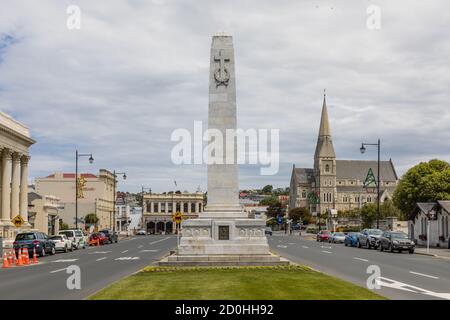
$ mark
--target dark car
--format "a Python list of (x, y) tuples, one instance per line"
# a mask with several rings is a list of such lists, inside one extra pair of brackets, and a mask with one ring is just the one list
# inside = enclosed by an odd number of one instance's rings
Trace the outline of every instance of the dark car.
[(48, 236), (44, 233), (40, 232), (28, 232), (24, 233), (18, 233), (13, 244), (15, 252), (17, 257), (19, 249), (27, 248), (30, 258), (33, 254), (33, 250), (35, 249), (37, 254), (41, 257), (45, 256), (46, 254), (55, 255), (56, 251), (54, 242), (50, 240)]
[(266, 227), (265, 231), (265, 235), (268, 235), (272, 236), (273, 234), (273, 232), (271, 228), (270, 227)]
[(107, 237), (110, 244), (119, 242), (118, 241), (118, 234), (116, 232), (109, 229), (103, 229), (105, 230), (100, 230), (99, 232), (104, 234)]
[(301, 230), (301, 226), (302, 228), (301, 224), (296, 223), (298, 224), (293, 224), (292, 226), (292, 230), (299, 231), (297, 230)]
[(327, 230), (321, 230), (317, 235), (316, 237), (316, 241), (319, 242), (328, 242), (331, 235), (332, 235), (331, 231)]
[(105, 234), (101, 232), (99, 232), (91, 234), (89, 241), (91, 243), (98, 240), (100, 245), (104, 245), (109, 243), (109, 239), (108, 238)]
[(411, 254), (413, 254), (415, 249), (415, 245), (414, 241), (410, 240), (406, 233), (401, 232), (387, 231), (389, 232), (384, 232), (379, 241), (379, 247), (380, 251), (387, 250), (393, 252), (396, 250), (400, 252), (407, 251)]

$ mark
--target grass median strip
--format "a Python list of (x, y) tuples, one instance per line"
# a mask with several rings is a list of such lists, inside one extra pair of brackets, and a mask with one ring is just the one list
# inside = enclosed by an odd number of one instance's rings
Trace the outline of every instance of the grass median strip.
[(313, 270), (305, 266), (288, 266), (284, 267), (181, 267), (177, 268), (165, 267), (148, 267), (136, 274), (122, 280), (106, 288), (90, 297), (91, 300), (258, 300), (379, 300), (384, 298), (369, 290)]

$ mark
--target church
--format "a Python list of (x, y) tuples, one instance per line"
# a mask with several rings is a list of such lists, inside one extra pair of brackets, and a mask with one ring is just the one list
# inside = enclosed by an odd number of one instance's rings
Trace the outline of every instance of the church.
[[(333, 144), (327, 109), (326, 94), (324, 96), (319, 132), (314, 158), (314, 168), (297, 168), (293, 166), (290, 184), (290, 190), (289, 209), (300, 207), (306, 208), (312, 213), (316, 212), (321, 214), (328, 213), (333, 209), (340, 211), (347, 211), (360, 208), (367, 203), (377, 203), (377, 197), (376, 188), (365, 188), (364, 183), (371, 168), (374, 177), (378, 176), (378, 161), (346, 160), (337, 160)], [(381, 202), (391, 198), (393, 193), (399, 182), (392, 160), (380, 162), (380, 195)]]

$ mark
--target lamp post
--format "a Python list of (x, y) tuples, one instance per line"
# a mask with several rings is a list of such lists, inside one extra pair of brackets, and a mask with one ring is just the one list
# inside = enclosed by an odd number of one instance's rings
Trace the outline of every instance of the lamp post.
[(84, 157), (89, 157), (89, 162), (91, 165), (94, 161), (93, 155), (91, 154), (80, 154), (77, 149), (76, 152), (76, 163), (75, 182), (75, 199), (76, 197), (75, 204), (75, 226), (77, 230), (78, 228), (78, 195), (79, 197), (78, 190), (78, 166), (79, 158)]
[[(142, 226), (141, 226), (143, 230), (145, 224), (144, 211), (144, 197), (145, 191), (148, 191), (150, 194), (152, 191), (152, 189), (151, 188), (147, 188), (143, 186), (142, 187), (142, 192), (141, 190), (142, 198), (142, 220), (141, 222)], [(146, 228), (145, 228), (146, 230), (148, 229)]]
[(116, 189), (117, 179), (117, 175), (123, 175), (123, 179), (126, 180), (127, 178), (127, 177), (126, 173), (122, 172), (123, 173), (119, 173), (114, 170), (113, 175), (114, 181), (113, 186), (114, 184), (113, 193), (113, 233), (115, 232), (116, 222)]
[(379, 138), (377, 143), (362, 143), (360, 150), (362, 154), (364, 154), (366, 150), (366, 146), (376, 146), (378, 151), (378, 160), (377, 164), (378, 168), (377, 177), (377, 229), (379, 229), (380, 211), (380, 153), (381, 145), (380, 140)]

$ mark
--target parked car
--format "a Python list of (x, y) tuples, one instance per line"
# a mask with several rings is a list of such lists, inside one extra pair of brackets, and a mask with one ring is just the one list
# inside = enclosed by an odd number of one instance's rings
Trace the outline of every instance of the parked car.
[(265, 235), (268, 235), (272, 236), (273, 234), (273, 232), (271, 228), (270, 227), (266, 227), (265, 231)]
[(87, 246), (86, 240), (81, 229), (69, 229), (69, 230), (65, 230), (59, 231), (59, 235), (66, 235), (67, 238), (72, 241), (72, 246), (74, 249), (78, 249), (83, 248), (84, 250)]
[(371, 249), (372, 247), (376, 249), (378, 248), (379, 243), (378, 243), (380, 238), (383, 233), (383, 231), (379, 229), (364, 229), (359, 233), (358, 238), (358, 242), (357, 246), (360, 248), (364, 245), (367, 249)]
[(35, 249), (37, 254), (41, 257), (45, 256), (47, 253), (53, 256), (56, 252), (55, 245), (48, 237), (45, 233), (39, 232), (28, 232), (24, 233), (18, 233), (13, 244), (14, 249), (17, 257), (19, 249), (27, 248), (30, 256), (34, 255), (33, 254), (33, 250)]
[(345, 237), (345, 233), (341, 232), (334, 232), (329, 238), (329, 242), (332, 243), (344, 243)]
[(109, 239), (108, 238), (104, 233), (98, 232), (96, 233), (91, 234), (89, 241), (90, 243), (98, 240), (100, 245), (105, 245), (109, 243)]
[(350, 232), (345, 235), (344, 243), (346, 247), (347, 246), (356, 247), (358, 243), (358, 233), (356, 232)]
[(329, 241), (329, 239), (331, 235), (331, 231), (327, 230), (322, 230), (317, 234), (316, 238), (317, 242), (322, 242)]
[(292, 226), (292, 230), (299, 231), (297, 230), (301, 230), (302, 225), (297, 223), (298, 224), (293, 224)]
[(69, 251), (73, 251), (72, 241), (69, 239), (68, 239), (66, 235), (53, 235), (55, 236), (50, 236), (49, 239), (54, 242), (56, 251), (62, 251), (67, 253)]
[(147, 235), (147, 234), (146, 230), (142, 229), (140, 230), (135, 234), (138, 235), (145, 235), (143, 236)]
[(118, 236), (117, 232), (113, 231), (109, 229), (104, 229), (99, 231), (99, 232), (105, 234), (106, 238), (107, 237), (110, 244), (114, 243), (118, 243)]
[(411, 254), (413, 254), (415, 249), (415, 245), (414, 241), (410, 240), (407, 234), (402, 232), (387, 231), (382, 234), (379, 241), (379, 245), (380, 251), (384, 251), (385, 249), (392, 252), (396, 250), (400, 252), (407, 251)]

